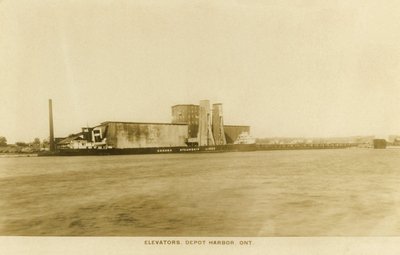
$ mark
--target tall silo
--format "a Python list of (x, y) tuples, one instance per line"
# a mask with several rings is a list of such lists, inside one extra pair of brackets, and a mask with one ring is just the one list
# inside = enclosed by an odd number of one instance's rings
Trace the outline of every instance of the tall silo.
[(213, 104), (212, 117), (212, 129), (214, 137), (215, 144), (218, 145), (224, 145), (226, 144), (226, 140), (225, 135), (223, 123), (223, 115), (222, 104), (218, 103), (219, 104)]
[(210, 104), (209, 100), (201, 100), (199, 106), (199, 121), (198, 138), (198, 142), (199, 146), (202, 146), (215, 145), (211, 126), (211, 115)]

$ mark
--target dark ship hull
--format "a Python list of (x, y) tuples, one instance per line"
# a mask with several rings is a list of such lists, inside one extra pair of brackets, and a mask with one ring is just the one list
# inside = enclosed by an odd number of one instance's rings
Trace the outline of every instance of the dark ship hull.
[(250, 151), (254, 151), (257, 149), (255, 144), (233, 144), (231, 145), (203, 146), (195, 147), (159, 147), (137, 148), (132, 148), (116, 149), (118, 148), (106, 149), (61, 149), (54, 152), (40, 152), (37, 156), (86, 156), (109, 155), (123, 155), (146, 154), (157, 154), (180, 153), (208, 153), (229, 152)]

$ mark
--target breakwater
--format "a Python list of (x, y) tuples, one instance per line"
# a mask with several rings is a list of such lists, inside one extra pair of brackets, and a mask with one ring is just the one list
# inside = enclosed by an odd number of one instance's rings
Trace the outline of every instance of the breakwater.
[(256, 144), (256, 150), (302, 150), (321, 149), (341, 149), (354, 147), (358, 147), (358, 144), (352, 143), (323, 143), (319, 144)]

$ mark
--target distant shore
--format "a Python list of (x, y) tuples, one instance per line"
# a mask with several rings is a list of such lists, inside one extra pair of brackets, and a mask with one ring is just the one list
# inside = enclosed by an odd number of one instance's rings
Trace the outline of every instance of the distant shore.
[(23, 157), (36, 157), (39, 155), (36, 153), (21, 153), (17, 154), (7, 153), (0, 153), (0, 158), (6, 158)]
[(37, 147), (33, 146), (26, 146), (10, 145), (6, 145), (8, 146), (4, 146), (0, 147), (0, 157), (26, 157), (37, 156), (37, 154), (39, 151), (39, 149)]

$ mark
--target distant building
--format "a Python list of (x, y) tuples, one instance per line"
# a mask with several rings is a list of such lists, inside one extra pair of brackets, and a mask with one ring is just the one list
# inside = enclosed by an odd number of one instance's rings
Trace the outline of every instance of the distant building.
[(398, 135), (390, 135), (388, 138), (388, 142), (394, 145), (400, 145), (400, 136)]
[(376, 149), (385, 149), (387, 145), (387, 141), (384, 139), (374, 139), (373, 142), (373, 147)]
[(88, 141), (84, 138), (84, 134), (82, 133), (78, 133), (80, 134), (75, 134), (63, 139), (58, 139), (59, 141), (55, 140), (57, 141), (57, 148), (63, 149), (67, 148), (76, 149), (84, 149), (88, 148)]

